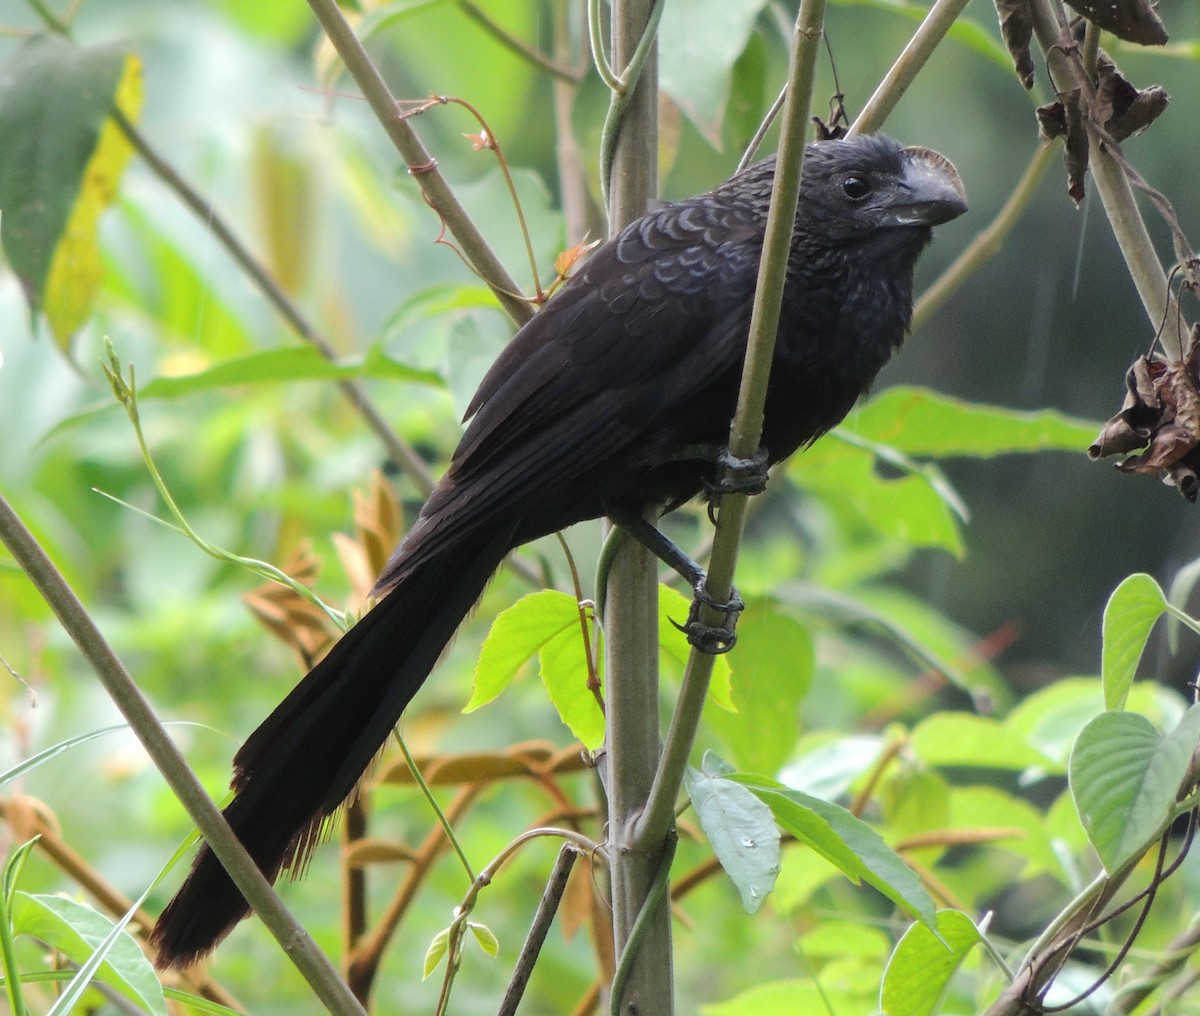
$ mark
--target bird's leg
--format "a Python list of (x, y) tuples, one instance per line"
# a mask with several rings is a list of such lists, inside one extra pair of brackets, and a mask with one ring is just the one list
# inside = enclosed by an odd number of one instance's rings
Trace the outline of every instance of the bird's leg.
[[(672, 621), (673, 625), (686, 635), (688, 643), (705, 653), (714, 655), (729, 652), (736, 640), (735, 627), (738, 614), (744, 609), (744, 604), (735, 587), (731, 589), (728, 601), (716, 601), (706, 591), (707, 574), (704, 569), (651, 523), (638, 513), (610, 506), (607, 513), (620, 529), (639, 542), (691, 584), (693, 591), (693, 601), (686, 621), (682, 624)], [(706, 624), (700, 620), (701, 607), (704, 603), (725, 614), (723, 625), (715, 626)]]

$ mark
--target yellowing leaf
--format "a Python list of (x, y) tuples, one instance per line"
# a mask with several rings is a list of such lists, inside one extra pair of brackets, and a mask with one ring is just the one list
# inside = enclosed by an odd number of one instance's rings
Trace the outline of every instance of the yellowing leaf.
[(23, 45), (6, 67), (0, 88), (0, 207), (0, 241), (35, 313), (44, 309), (58, 344), (65, 345), (90, 312), (102, 271), (97, 240), (98, 217), (115, 197), (118, 182), (132, 150), (110, 117), (114, 107), (133, 120), (141, 105), (140, 62), (114, 47), (80, 48), (56, 36), (38, 36)]
[[(120, 178), (133, 152), (132, 146), (114, 121), (109, 118), (102, 127), (96, 147), (84, 170), (77, 197), (53, 255), (45, 287), (44, 300), (46, 315), (57, 343), (65, 348), (73, 335), (89, 316), (103, 273), (98, 242), (98, 224), (100, 216), (115, 199)], [(114, 98), (114, 105), (130, 120), (135, 120), (142, 101), (141, 63), (135, 56), (127, 55)]]

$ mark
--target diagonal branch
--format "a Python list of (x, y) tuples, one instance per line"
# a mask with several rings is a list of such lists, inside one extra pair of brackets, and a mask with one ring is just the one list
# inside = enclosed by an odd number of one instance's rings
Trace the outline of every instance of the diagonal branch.
[(310, 7), (383, 128), (419, 184), (424, 199), (437, 212), (459, 244), (465, 256), (491, 290), (510, 317), (520, 325), (532, 318), (533, 310), (519, 295), (520, 289), (497, 258), (437, 168), (437, 164), (401, 112), (386, 82), (342, 14), (336, 0), (309, 0)]

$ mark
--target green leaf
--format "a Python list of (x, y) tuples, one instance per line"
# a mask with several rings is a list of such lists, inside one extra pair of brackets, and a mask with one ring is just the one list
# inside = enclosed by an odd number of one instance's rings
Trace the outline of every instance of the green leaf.
[(715, 148), (721, 148), (721, 126), (729, 94), (733, 68), (746, 47), (759, 14), (766, 5), (765, 0), (691, 0), (687, 3), (666, 3), (659, 29), (659, 79), (662, 88)]
[(110, 118), (114, 105), (133, 120), (141, 103), (140, 63), (117, 47), (80, 48), (57, 35), (40, 35), (22, 44), (6, 67), (0, 105), (0, 238), (11, 266), (21, 280), (33, 311), (44, 310), (58, 344), (63, 347), (88, 317), (102, 274), (97, 231), (99, 217), (112, 201), (132, 147)]
[(1114, 591), (1106, 604), (1103, 618), (1102, 677), (1106, 709), (1123, 709), (1140, 660), (1151, 630), (1158, 619), (1167, 609), (1167, 602), (1157, 582), (1149, 575), (1139, 573), (1128, 576)]
[(1051, 766), (1051, 761), (995, 719), (964, 712), (939, 712), (917, 723), (910, 736), (911, 747), (923, 764), (931, 766), (960, 766), (1020, 770), (1033, 766)]
[[(1196, 558), (1178, 570), (1170, 584), (1167, 596), (1168, 602), (1180, 612), (1184, 612), (1200, 578), (1200, 558)], [(1168, 622), (1168, 649), (1173, 656), (1178, 650), (1180, 623), (1178, 617), (1172, 616)]]
[(497, 936), (484, 924), (468, 920), (467, 925), (483, 951), (489, 956), (494, 958), (498, 955), (500, 946)]
[[(540, 674), (551, 700), (563, 722), (588, 750), (595, 750), (603, 743), (605, 732), (605, 718), (595, 693), (589, 685), (587, 654), (579, 619), (578, 606), (571, 600), (575, 610), (573, 621), (543, 645), (539, 654)], [(603, 668), (602, 647), (600, 642), (600, 659), (596, 660), (596, 679), (600, 681)], [(588, 614), (588, 642), (593, 643), (594, 623)]]
[(325, 359), (317, 349), (309, 346), (297, 346), (257, 352), (223, 361), (202, 371), (177, 377), (159, 377), (137, 390), (139, 399), (172, 399), (199, 392), (231, 387), (303, 381), (322, 381), (349, 378), (374, 377), (414, 382), (443, 387), (442, 379), (434, 372), (415, 369), (392, 360), (376, 348), (365, 358), (355, 363), (331, 362)]
[(578, 605), (573, 597), (555, 590), (543, 590), (525, 596), (496, 616), (486, 637), (475, 667), (473, 693), (463, 712), (471, 712), (491, 701), (505, 689), (518, 672), (548, 641), (575, 625), (578, 631)]
[(1159, 837), (1173, 815), (1173, 806), (1200, 736), (1200, 706), (1192, 706), (1170, 736), (1164, 738), (1149, 720), (1135, 713), (1109, 711), (1096, 716), (1081, 732), (1069, 762), (1069, 782), (1082, 823), (1107, 872), (1111, 874), (1140, 854)]
[(937, 934), (919, 923), (910, 926), (897, 944), (885, 970), (880, 996), (880, 1007), (885, 1016), (933, 1016), (938, 1010), (955, 972), (973, 947), (981, 941), (980, 933), (969, 916), (957, 910), (941, 910), (936, 915)]
[(804, 453), (791, 459), (787, 467), (787, 476), (803, 488), (827, 500), (841, 513), (850, 513), (861, 525), (913, 547), (932, 547), (944, 549), (960, 558), (964, 552), (957, 517), (960, 502), (947, 494), (949, 486), (935, 468), (906, 464), (905, 475), (885, 478), (877, 469), (877, 449), (863, 447), (844, 441), (821, 441)]
[(854, 992), (844, 984), (831, 988), (812, 980), (797, 979), (782, 981), (767, 981), (722, 1002), (700, 1006), (701, 1016), (797, 1016), (801, 1014), (850, 1014), (854, 1012), (866, 1012), (871, 1002), (860, 993)]
[(866, 1011), (861, 997), (844, 990), (831, 990), (811, 980), (797, 978), (758, 984), (731, 999), (699, 1007), (702, 1016), (798, 1016), (798, 1014), (857, 1013)]
[(803, 624), (780, 610), (768, 599), (749, 599), (738, 623), (738, 648), (734, 655), (733, 698), (737, 713), (711, 709), (705, 721), (717, 730), (740, 770), (775, 774), (790, 757), (800, 733), (800, 704), (809, 691), (815, 666), (815, 654), (811, 635)]
[[(677, 590), (660, 583), (658, 615), (660, 653), (684, 667), (692, 649), (684, 636), (671, 622), (675, 620), (681, 623), (687, 617), (692, 602)], [(707, 694), (709, 699), (726, 711), (733, 712), (737, 710), (732, 698), (730, 665), (725, 656), (717, 656), (713, 662), (712, 674)]]
[(717, 858), (739, 892), (743, 907), (748, 914), (756, 913), (773, 886), (780, 869), (780, 835), (769, 807), (744, 786), (726, 779), (718, 771), (712, 753), (706, 753), (703, 761), (704, 773), (688, 767), (684, 778), (685, 789)]
[(11, 915), (18, 882), (27, 860), (40, 837), (36, 836), (12, 849), (4, 865), (0, 887), (0, 971), (3, 975), (5, 996), (8, 1002), (8, 1009), (12, 1016), (27, 1016), (28, 1011), (23, 994), (21, 972), (17, 962), (13, 939), (14, 935)]
[[(1022, 700), (1003, 721), (1005, 729), (1045, 756), (1052, 764), (1045, 767), (1048, 772), (1066, 772), (1067, 762), (1078, 735), (1090, 720), (1104, 710), (1101, 681), (1095, 677), (1063, 677)], [(1142, 682), (1131, 689), (1126, 708), (1146, 716), (1161, 728), (1174, 727), (1182, 717), (1187, 706), (1176, 693), (1154, 682)]]
[(909, 455), (932, 457), (965, 457), (986, 458), (1001, 454), (1050, 450), (1082, 451), (1091, 443), (1100, 424), (1069, 417), (1054, 411), (1023, 412), (957, 400), (920, 387), (896, 387), (885, 390), (853, 412), (840, 427), (868, 440), (888, 445)]
[(735, 774), (729, 778), (742, 783), (769, 806), (780, 826), (807, 844), (837, 867), (855, 883), (865, 880), (893, 902), (921, 921), (932, 924), (935, 910), (933, 901), (913, 871), (891, 850), (877, 833), (845, 808), (758, 777)]
[[(558, 590), (543, 590), (525, 596), (495, 618), (486, 638), (475, 667), (474, 691), (463, 712), (470, 712), (489, 702), (502, 692), (525, 664), (538, 654), (541, 677), (562, 720), (589, 749), (597, 748), (604, 739), (604, 718), (594, 695), (587, 685), (588, 674), (577, 600)], [(589, 618), (589, 636), (593, 624)]]
[(1071, 885), (1072, 873), (1065, 869), (1062, 856), (1056, 851), (1046, 827), (1045, 815), (1027, 802), (997, 788), (984, 786), (953, 787), (950, 792), (950, 827), (957, 830), (1013, 829), (1016, 835), (992, 842), (992, 848), (1026, 859), (1029, 865), (1023, 870), (1010, 872), (1009, 878), (1028, 879), (1047, 871), (1067, 887)]
[(446, 928), (438, 932), (430, 943), (424, 958), (423, 965), (422, 980), (427, 979), (436, 969), (447, 952), (449, 947), (450, 929)]
[[(18, 891), (13, 902), (12, 917), (14, 934), (31, 936), (61, 952), (74, 962), (82, 965), (113, 932), (114, 922), (89, 907), (64, 897), (28, 894)], [(129, 935), (123, 934), (113, 942), (98, 970), (97, 978), (115, 989), (136, 1004), (154, 1014), (167, 1014), (162, 988), (151, 963)]]

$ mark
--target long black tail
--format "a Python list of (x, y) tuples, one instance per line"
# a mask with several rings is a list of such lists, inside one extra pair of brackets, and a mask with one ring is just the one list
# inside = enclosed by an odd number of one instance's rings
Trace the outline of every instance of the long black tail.
[[(485, 526), (414, 568), (334, 646), (248, 739), (235, 757), (232, 786), (237, 794), (223, 814), (268, 879), (274, 881), (281, 870), (302, 868), (326, 821), (349, 796), (512, 544), (511, 525)], [(184, 884), (163, 912), (151, 936), (160, 967), (187, 966), (209, 951), (249, 912), (249, 906), (207, 845), (203, 845)]]

